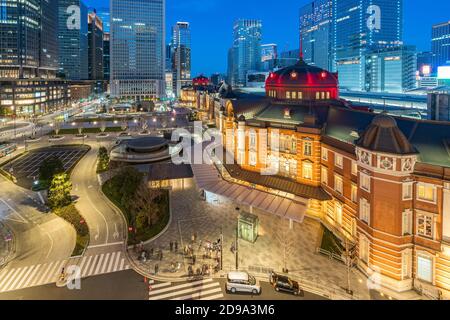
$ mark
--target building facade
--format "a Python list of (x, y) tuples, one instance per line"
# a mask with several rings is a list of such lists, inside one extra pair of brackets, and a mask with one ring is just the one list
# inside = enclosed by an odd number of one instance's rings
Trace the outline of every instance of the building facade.
[(89, 78), (88, 63), (88, 11), (86, 6), (81, 0), (58, 0), (58, 39), (59, 61), (59, 75), (64, 78), (70, 80), (85, 80)]
[(110, 34), (106, 31), (103, 35), (103, 76), (106, 81), (110, 81)]
[(365, 91), (370, 92), (378, 92), (401, 93), (414, 89), (417, 86), (416, 77), (417, 56), (415, 47), (401, 46), (371, 51), (365, 57)]
[(437, 24), (432, 27), (432, 45), (433, 61), (433, 65), (437, 72), (437, 68), (441, 66), (446, 66), (450, 65), (450, 22), (445, 22), (443, 23)]
[(332, 10), (333, 14), (332, 37), (332, 63), (333, 71), (338, 71), (340, 75), (340, 88), (357, 91), (365, 91), (365, 56), (368, 51), (389, 47), (402, 45), (403, 35), (403, 0), (377, 0), (373, 1), (365, 0), (333, 0), (333, 5)]
[(103, 53), (104, 46), (103, 40), (104, 38), (103, 27), (103, 23), (98, 15), (94, 12), (88, 14), (88, 70), (89, 80), (104, 80), (104, 66), (103, 68), (104, 52)]
[(216, 125), (222, 133), (224, 149), (233, 155), (234, 163), (224, 165), (228, 176), (232, 177), (234, 182), (270, 193), (282, 192), (289, 201), (307, 204), (306, 217), (319, 220), (343, 242), (347, 241), (355, 250), (355, 266), (365, 274), (370, 285), (391, 292), (405, 292), (413, 290), (433, 298), (450, 298), (450, 247), (450, 157), (446, 143), (450, 138), (450, 126), (448, 122), (437, 122), (396, 117), (357, 110), (352, 104), (339, 98), (337, 74), (308, 65), (302, 60), (297, 64), (272, 73), (266, 83), (266, 96), (259, 99), (224, 99), (224, 104), (213, 104)]
[(300, 9), (300, 39), (302, 44), (304, 60), (308, 63), (327, 70), (332, 70), (332, 56), (331, 52), (332, 46), (332, 32), (333, 20), (332, 7), (333, 1), (331, 0), (317, 0), (306, 5)]
[(172, 57), (173, 85), (174, 91), (178, 97), (182, 87), (186, 86), (191, 84), (191, 33), (189, 23), (185, 22), (178, 22), (172, 29), (172, 43), (171, 47), (172, 53)]
[(265, 44), (261, 45), (261, 71), (267, 71), (265, 72), (271, 71), (274, 69), (278, 56), (278, 49), (277, 44)]
[(246, 76), (249, 71), (259, 71), (261, 68), (261, 50), (262, 28), (262, 22), (258, 20), (249, 20), (241, 19), (234, 22), (233, 33), (233, 45), (229, 52), (228, 62), (229, 66), (228, 68), (229, 72), (228, 76), (232, 85), (235, 86), (245, 86), (246, 80)]
[(111, 96), (136, 101), (163, 97), (165, 93), (164, 85), (165, 79), (165, 0), (111, 0), (111, 36), (110, 40), (111, 68)]

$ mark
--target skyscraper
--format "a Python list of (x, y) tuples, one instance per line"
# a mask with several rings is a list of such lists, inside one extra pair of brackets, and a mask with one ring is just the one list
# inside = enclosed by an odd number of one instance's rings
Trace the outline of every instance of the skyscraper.
[(56, 45), (57, 37), (56, 6), (56, 0), (31, 0), (26, 2), (17, 0), (12, 0), (7, 2), (0, 2), (0, 57), (1, 61), (0, 66), (0, 78), (26, 78), (43, 77), (48, 78), (55, 77), (57, 68), (57, 49)]
[(106, 32), (103, 35), (103, 70), (104, 80), (110, 81), (110, 33)]
[(433, 65), (436, 72), (438, 67), (442, 66), (446, 66), (450, 65), (450, 21), (434, 25), (432, 28), (432, 45), (433, 61)]
[(403, 0), (332, 0), (332, 13), (333, 17), (332, 34), (332, 64), (333, 70), (339, 72), (339, 79), (341, 88), (360, 91), (368, 90), (365, 87), (365, 65), (364, 56), (370, 50), (378, 50), (384, 48), (398, 46), (402, 44), (403, 31)]
[(303, 50), (304, 61), (310, 64), (328, 70), (332, 69), (331, 49), (332, 47), (332, 31), (333, 21), (332, 8), (333, 0), (316, 0), (306, 5), (300, 9), (300, 34)]
[(278, 53), (277, 44), (264, 44), (262, 45), (261, 46), (261, 71), (270, 71), (275, 67), (277, 56), (278, 58)]
[(261, 49), (262, 27), (262, 22), (259, 20), (251, 20), (239, 19), (234, 24), (234, 39), (232, 48), (229, 54), (229, 71), (228, 78), (230, 79), (233, 86), (245, 86), (247, 74), (250, 71), (259, 71), (261, 68)]
[(135, 100), (158, 98), (164, 95), (165, 44), (165, 0), (111, 0), (111, 82), (111, 95), (117, 97)]
[(172, 43), (171, 47), (172, 53), (172, 57), (173, 65), (172, 63), (173, 77), (173, 87), (177, 96), (179, 96), (182, 87), (191, 83), (191, 34), (190, 30), (189, 23), (185, 22), (178, 22), (172, 29)]
[(103, 36), (104, 38), (103, 29), (103, 24), (101, 20), (94, 11), (88, 15), (88, 64), (89, 80), (104, 80), (103, 59), (104, 51)]
[(86, 5), (80, 0), (58, 0), (58, 35), (59, 57), (59, 72), (62, 77), (71, 80), (85, 80), (89, 78), (88, 65), (88, 11)]
[(102, 7), (96, 9), (97, 16), (100, 18), (103, 24), (103, 32), (108, 33), (110, 32), (110, 11), (108, 7)]

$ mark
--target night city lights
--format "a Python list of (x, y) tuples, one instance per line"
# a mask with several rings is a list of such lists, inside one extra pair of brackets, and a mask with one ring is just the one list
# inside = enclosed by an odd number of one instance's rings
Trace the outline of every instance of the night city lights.
[(138, 308), (114, 306), (95, 309), (116, 312), (139, 311), (156, 319), (213, 319), (218, 318), (287, 319), (316, 299), (311, 312), (333, 312), (337, 308), (319, 308), (339, 300), (372, 306), (370, 300), (392, 304), (407, 301), (450, 300), (450, 3), (446, 0), (288, 0), (268, 5), (266, 1), (168, 0), (0, 0), (0, 304), (16, 300), (79, 300), (140, 301)]

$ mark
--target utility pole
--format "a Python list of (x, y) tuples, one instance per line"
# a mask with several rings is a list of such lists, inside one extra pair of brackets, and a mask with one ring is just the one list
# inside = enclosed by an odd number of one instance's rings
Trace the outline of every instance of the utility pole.
[(236, 228), (236, 238), (235, 253), (236, 267), (236, 271), (240, 270), (239, 269), (238, 254), (238, 236), (239, 238), (238, 231), (238, 225)]
[(347, 267), (347, 290), (346, 290), (348, 294), (353, 295), (353, 291), (351, 289), (351, 270), (353, 262), (353, 254), (354, 248), (353, 246), (351, 250), (349, 247), (349, 243), (347, 238), (345, 238), (346, 261)]
[(221, 246), (220, 251), (221, 249), (220, 264), (220, 270), (223, 271), (223, 244), (224, 240), (223, 231), (223, 227), (221, 227)]

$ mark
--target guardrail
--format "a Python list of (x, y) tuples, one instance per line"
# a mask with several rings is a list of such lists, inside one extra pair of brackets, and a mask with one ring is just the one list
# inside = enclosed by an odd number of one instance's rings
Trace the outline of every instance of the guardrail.
[(331, 260), (336, 260), (345, 264), (346, 263), (345, 259), (341, 256), (334, 253), (328, 251), (322, 248), (318, 247), (316, 250), (316, 253), (321, 254), (326, 256)]

